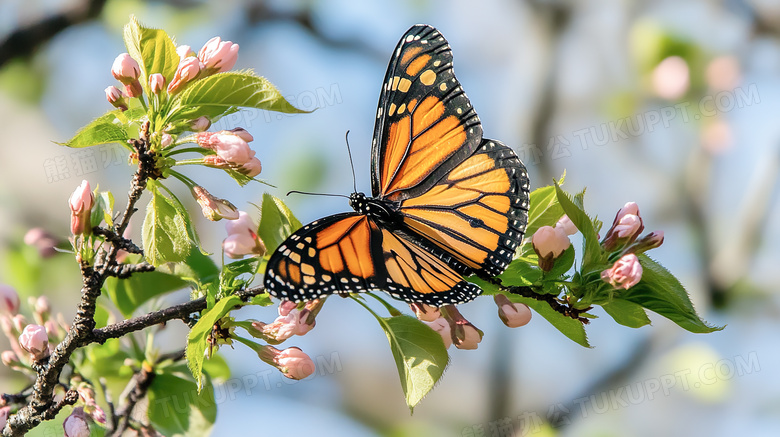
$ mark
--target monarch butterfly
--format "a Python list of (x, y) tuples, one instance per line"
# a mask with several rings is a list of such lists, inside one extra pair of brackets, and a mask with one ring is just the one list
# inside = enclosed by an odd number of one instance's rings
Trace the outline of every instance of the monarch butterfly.
[(414, 25), (400, 40), (391, 58), (381, 89), (371, 152), (371, 176), (372, 198), (356, 191), (348, 199), (355, 212), (336, 214), (313, 222), (299, 229), (279, 246), (268, 262), (264, 284), (269, 294), (280, 299), (300, 302), (325, 296), (378, 289), (404, 301), (438, 306), (468, 302), (481, 293), (480, 287), (463, 280), (465, 275), (495, 276), (506, 269), (523, 237), (527, 222), (529, 183), (525, 167), (512, 150), (498, 141), (483, 138), (480, 120), (454, 75), (451, 49), (439, 31), (429, 25)]

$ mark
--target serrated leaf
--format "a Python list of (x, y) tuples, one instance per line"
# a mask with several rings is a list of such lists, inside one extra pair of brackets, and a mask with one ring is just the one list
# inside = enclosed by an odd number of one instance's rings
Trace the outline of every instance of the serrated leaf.
[(708, 333), (721, 330), (726, 326), (719, 327), (710, 325), (701, 319), (696, 312), (684, 287), (668, 270), (644, 254), (637, 255), (643, 268), (642, 278), (638, 284), (631, 288), (620, 293), (618, 297), (625, 300), (636, 303), (669, 319), (688, 331), (696, 333)]
[(609, 303), (601, 306), (618, 324), (633, 328), (638, 328), (647, 325), (651, 323), (644, 310), (641, 305), (622, 299), (614, 299)]
[(558, 202), (556, 195), (555, 187), (551, 186), (546, 186), (534, 190), (530, 195), (529, 217), (525, 235), (532, 236), (541, 226), (552, 226), (559, 220), (564, 213)]
[(607, 255), (601, 247), (598, 238), (593, 222), (584, 210), (573, 202), (569, 194), (564, 191), (556, 183), (555, 187), (557, 199), (563, 209), (564, 212), (574, 224), (583, 236), (583, 251), (582, 272), (588, 272), (589, 268), (595, 265), (600, 265), (605, 262)]
[(184, 261), (179, 263), (166, 263), (155, 270), (157, 271), (176, 276), (186, 281), (201, 285), (214, 281), (219, 277), (220, 272), (218, 267), (210, 257), (203, 254), (198, 248), (193, 247), (190, 253)]
[(263, 241), (269, 253), (273, 253), (282, 242), (294, 232), (302, 226), (300, 222), (292, 213), (283, 201), (270, 194), (264, 193), (261, 208), (261, 215), (258, 234)]
[[(227, 110), (232, 107), (247, 107), (287, 113), (306, 113), (311, 111), (301, 110), (290, 104), (272, 84), (266, 79), (247, 72), (226, 72), (213, 75), (191, 83), (179, 95), (178, 107), (185, 109), (199, 106), (204, 111), (218, 111)], [(175, 120), (186, 118), (191, 119), (203, 114), (195, 114), (188, 111), (177, 115), (172, 119)]]
[(376, 316), (387, 336), (397, 367), (407, 405), (412, 410), (435, 385), (442, 375), (449, 361), (448, 355), (441, 336), (432, 329), (416, 318), (406, 315), (384, 318)]
[(134, 16), (124, 29), (124, 38), (128, 53), (134, 59), (138, 62), (141, 69), (141, 75), (139, 79), (146, 90), (148, 86), (148, 77), (154, 73), (161, 73), (165, 78), (165, 84), (170, 83), (176, 72), (180, 59), (172, 40), (164, 30), (147, 28), (140, 25)]
[(64, 143), (57, 143), (57, 144), (73, 148), (82, 148), (113, 143), (126, 143), (129, 138), (128, 132), (123, 125), (117, 122), (117, 118), (122, 111), (115, 109), (93, 120), (78, 131), (71, 139)]
[(221, 382), (228, 380), (231, 376), (230, 368), (227, 362), (220, 353), (214, 353), (209, 359), (204, 361), (203, 364), (202, 371), (209, 376), (212, 381)]
[(165, 372), (154, 376), (148, 391), (148, 417), (155, 429), (169, 437), (178, 436), (208, 436), (215, 421), (217, 410), (214, 395), (213, 387), (209, 382), (207, 390), (197, 391), (196, 383), (179, 375)]
[(186, 351), (186, 357), (188, 366), (200, 390), (201, 386), (203, 364), (207, 347), (207, 339), (211, 332), (215, 323), (229, 312), (236, 306), (241, 304), (241, 300), (237, 295), (232, 295), (220, 300), (211, 308), (203, 311), (199, 320), (192, 328), (188, 336)]
[(560, 277), (569, 271), (573, 265), (575, 260), (575, 251), (573, 245), (570, 245), (559, 257), (554, 260), (554, 264), (550, 271), (544, 273), (544, 278), (547, 279), (553, 278), (554, 279)]
[(179, 262), (185, 260), (193, 246), (192, 239), (189, 233), (189, 218), (181, 213), (173, 200), (160, 193), (159, 184), (150, 179), (147, 186), (153, 197), (147, 206), (146, 215), (143, 226), (143, 240), (144, 254), (147, 261), (154, 266), (159, 266), (167, 262)]
[(554, 310), (547, 302), (531, 298), (508, 293), (503, 293), (513, 302), (524, 303), (548, 321), (565, 336), (584, 347), (590, 347), (583, 324), (579, 321), (564, 315)]
[(265, 306), (269, 306), (273, 304), (274, 303), (268, 293), (264, 293), (255, 296), (251, 299), (250, 304), (252, 305)]

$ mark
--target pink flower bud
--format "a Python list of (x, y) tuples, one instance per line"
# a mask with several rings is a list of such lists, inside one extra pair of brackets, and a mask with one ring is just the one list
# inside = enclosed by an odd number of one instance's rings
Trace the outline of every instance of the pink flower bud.
[(57, 238), (42, 228), (39, 227), (30, 229), (25, 235), (24, 240), (25, 244), (36, 247), (39, 253), (42, 258), (49, 258), (53, 256), (57, 253), (56, 247), (58, 243)]
[(562, 254), (571, 244), (563, 227), (542, 226), (536, 231), (532, 237), (532, 241), (533, 247), (539, 258), (539, 265), (542, 270), (547, 271), (551, 270), (554, 264), (554, 260)]
[(299, 380), (304, 379), (314, 373), (315, 369), (314, 363), (309, 356), (300, 349), (296, 347), (292, 347), (283, 350), (275, 357), (274, 361), (279, 369), (285, 377), (292, 379)]
[(0, 408), (0, 431), (2, 431), (5, 426), (7, 422), (7, 419), (10, 414), (11, 408), (10, 406), (7, 406)]
[(74, 235), (91, 234), (90, 214), (94, 203), (94, 195), (87, 180), (83, 180), (81, 184), (73, 193), (69, 200), (69, 204), (71, 211), (71, 231)]
[(115, 86), (108, 86), (105, 90), (106, 97), (109, 103), (116, 108), (120, 109), (121, 111), (125, 111), (128, 109), (128, 105), (126, 97), (120, 89)]
[(260, 238), (257, 234), (257, 227), (246, 212), (239, 211), (239, 219), (226, 222), (226, 228), (228, 236), (223, 242), (223, 251), (228, 257), (236, 259), (240, 258), (246, 255), (262, 255), (266, 253), (266, 247)]
[(26, 326), (19, 338), (19, 343), (21, 347), (32, 355), (35, 360), (38, 360), (47, 356), (48, 354), (48, 335), (45, 328), (39, 325), (30, 324)]
[(82, 407), (76, 407), (73, 411), (65, 420), (63, 424), (64, 433), (65, 437), (90, 437), (90, 432), (89, 425), (85, 414)]
[(197, 143), (202, 147), (214, 150), (218, 156), (229, 163), (236, 164), (240, 166), (250, 161), (255, 155), (255, 153), (244, 139), (245, 135), (223, 130), (218, 132), (202, 132), (197, 134)]
[(446, 350), (452, 345), (452, 339), (450, 323), (446, 319), (442, 317), (438, 317), (432, 321), (421, 320), (427, 325), (435, 331), (440, 334), (444, 343)]
[(150, 89), (153, 94), (158, 94), (165, 89), (165, 80), (164, 76), (160, 73), (154, 73), (149, 76)]
[(633, 202), (628, 202), (618, 211), (611, 227), (608, 231), (602, 244), (606, 251), (612, 251), (631, 243), (637, 238), (644, 228), (637, 204)]
[(224, 132), (229, 132), (239, 137), (245, 141), (248, 142), (252, 142), (254, 139), (252, 135), (246, 130), (243, 128), (239, 127), (228, 130)]
[(202, 61), (206, 70), (210, 70), (208, 74), (230, 70), (237, 62), (239, 46), (229, 41), (222, 41), (220, 37), (214, 37), (207, 42), (202, 48), (198, 54), (198, 58)]
[(602, 280), (611, 284), (614, 288), (618, 289), (622, 288), (626, 290), (636, 285), (641, 279), (643, 271), (642, 267), (636, 255), (632, 253), (623, 256), (614, 264), (612, 268), (605, 270), (601, 273)]
[(285, 316), (289, 314), (292, 310), (297, 308), (297, 303), (291, 301), (283, 300), (279, 304), (278, 308), (278, 312), (280, 316)]
[(193, 132), (200, 132), (205, 131), (211, 126), (211, 122), (207, 116), (202, 116), (195, 119), (190, 122), (190, 127)]
[(5, 350), (0, 355), (0, 360), (2, 364), (8, 367), (13, 367), (21, 363), (20, 362), (19, 358), (15, 352), (11, 350)]
[(454, 343), (457, 349), (472, 350), (477, 349), (478, 345), (481, 341), (483, 336), (482, 332), (472, 324), (468, 323), (469, 324), (457, 324), (455, 331), (455, 339)]
[(498, 307), (498, 313), (499, 317), (506, 326), (513, 328), (523, 326), (530, 322), (532, 315), (528, 306), (524, 304), (511, 302), (507, 297), (502, 294), (494, 294), (494, 300)]
[[(319, 310), (319, 306), (313, 311), (307, 307), (302, 310), (295, 308), (285, 314), (278, 317), (272, 323), (268, 324), (261, 322), (253, 322), (252, 326), (256, 331), (249, 331), (254, 337), (263, 339), (272, 344), (278, 344), (295, 335), (303, 336), (316, 326), (316, 321), (314, 317)], [(315, 300), (308, 303), (316, 306), (319, 300)]]
[(111, 72), (116, 79), (125, 85), (128, 85), (138, 80), (140, 73), (140, 68), (138, 63), (127, 53), (122, 53), (114, 61)]
[(20, 306), (20, 299), (18, 294), (14, 288), (5, 284), (0, 284), (0, 315), (4, 314), (12, 316), (16, 315), (18, 313)]
[(187, 84), (189, 82), (196, 79), (200, 72), (201, 68), (200, 61), (194, 57), (187, 57), (181, 61), (175, 74), (174, 77), (169, 84), (167, 90), (169, 94), (175, 94), (182, 90)]
[(168, 147), (173, 144), (173, 138), (170, 134), (164, 133), (163, 133), (161, 137), (161, 146), (164, 148)]
[(261, 162), (258, 158), (254, 157), (239, 167), (238, 170), (240, 173), (244, 174), (249, 177), (254, 177), (260, 174), (262, 170), (262, 166)]
[(105, 426), (106, 423), (106, 413), (101, 407), (94, 403), (93, 403), (86, 406), (85, 409), (95, 422)]
[(571, 220), (567, 215), (563, 215), (558, 221), (555, 226), (556, 229), (560, 228), (568, 235), (573, 235), (579, 231)]
[(189, 45), (179, 45), (176, 50), (178, 55), (180, 56), (180, 60), (184, 60), (186, 58), (190, 57), (194, 57), (197, 55), (196, 54)]
[(138, 80), (130, 84), (125, 85), (125, 93), (128, 97), (135, 98), (139, 97), (143, 93), (143, 89), (140, 82)]
[(203, 215), (209, 220), (214, 221), (218, 221), (224, 218), (228, 220), (235, 220), (239, 218), (239, 211), (234, 205), (225, 199), (217, 198), (200, 186), (194, 186), (192, 190), (193, 195), (202, 209)]
[(441, 313), (438, 307), (431, 306), (426, 304), (418, 303), (409, 304), (410, 308), (414, 311), (417, 318), (422, 321), (428, 322), (432, 322), (437, 319), (441, 317)]
[(642, 221), (637, 215), (627, 214), (620, 219), (618, 223), (614, 228), (614, 232), (616, 233), (618, 238), (625, 238), (634, 239), (640, 233), (643, 228)]
[(664, 231), (655, 231), (646, 235), (637, 241), (625, 251), (628, 253), (632, 253), (637, 254), (642, 253), (648, 250), (661, 246), (664, 240)]

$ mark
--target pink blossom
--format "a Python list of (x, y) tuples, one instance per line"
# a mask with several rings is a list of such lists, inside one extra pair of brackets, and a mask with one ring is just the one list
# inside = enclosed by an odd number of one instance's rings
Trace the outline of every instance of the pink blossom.
[(182, 90), (186, 85), (189, 82), (196, 79), (202, 69), (200, 61), (194, 57), (187, 57), (181, 61), (173, 78), (169, 84), (167, 90), (169, 94), (175, 94)]
[(229, 41), (222, 41), (220, 37), (214, 37), (207, 42), (202, 48), (198, 54), (198, 58), (203, 62), (204, 68), (214, 73), (226, 71), (230, 70), (237, 62), (239, 46)]
[(248, 142), (252, 142), (254, 139), (252, 135), (246, 130), (244, 128), (238, 127), (226, 131), (224, 132), (229, 132), (239, 137), (245, 141)]
[(193, 132), (200, 132), (205, 131), (211, 126), (211, 122), (209, 118), (205, 116), (202, 116), (195, 119), (190, 122), (190, 127)]
[(224, 218), (228, 220), (235, 220), (239, 218), (239, 210), (231, 203), (224, 199), (218, 198), (212, 195), (201, 186), (193, 186), (192, 191), (193, 195), (202, 209), (203, 215), (209, 220), (214, 221), (218, 221)]
[(120, 109), (122, 111), (126, 111), (128, 108), (128, 104), (124, 94), (120, 89), (115, 86), (108, 86), (105, 90), (106, 97), (109, 103), (116, 108)]
[(154, 73), (149, 76), (150, 89), (153, 94), (159, 94), (165, 87), (165, 79), (163, 75), (159, 73)]
[(428, 322), (432, 322), (437, 319), (441, 317), (441, 313), (438, 307), (431, 306), (426, 304), (418, 303), (409, 304), (410, 308), (414, 311), (417, 318), (422, 321)]
[(69, 200), (69, 204), (71, 211), (71, 231), (74, 235), (87, 234), (91, 233), (91, 227), (90, 220), (91, 210), (94, 203), (94, 195), (87, 180), (83, 180), (81, 184), (73, 193)]
[(262, 170), (262, 166), (261, 162), (258, 158), (254, 157), (239, 167), (238, 170), (240, 173), (244, 174), (249, 177), (254, 177), (260, 174)]
[(19, 343), (21, 347), (32, 355), (35, 360), (38, 360), (48, 355), (48, 335), (45, 328), (39, 325), (30, 324), (26, 326), (19, 338)]
[(608, 231), (602, 244), (606, 251), (611, 251), (631, 243), (637, 238), (644, 228), (637, 204), (633, 202), (628, 202), (618, 211), (611, 227)]
[(643, 227), (641, 217), (631, 214), (627, 214), (620, 219), (618, 223), (614, 228), (614, 232), (616, 233), (618, 238), (624, 238), (633, 239), (640, 233)]
[(664, 240), (664, 231), (655, 231), (646, 235), (637, 241), (625, 251), (636, 254), (645, 252), (646, 251), (661, 246)]
[(278, 308), (278, 312), (280, 316), (285, 316), (291, 312), (292, 310), (297, 308), (297, 303), (291, 301), (283, 300), (279, 304)]
[(138, 80), (140, 75), (140, 68), (138, 63), (127, 53), (121, 53), (114, 61), (111, 71), (115, 79), (126, 85), (130, 84)]
[(5, 284), (0, 284), (0, 315), (4, 314), (12, 316), (18, 313), (20, 306), (20, 302), (19, 295), (13, 287)]
[(642, 267), (636, 255), (632, 253), (623, 256), (614, 264), (612, 268), (605, 270), (601, 273), (602, 280), (609, 283), (616, 289), (622, 288), (626, 290), (636, 285), (641, 279), (643, 271)]
[(671, 56), (666, 58), (658, 64), (652, 72), (651, 81), (654, 89), (657, 95), (665, 99), (674, 100), (681, 98), (686, 94), (690, 86), (690, 74), (689, 67), (685, 59), (678, 56)]
[(558, 221), (555, 226), (556, 229), (560, 228), (568, 235), (573, 235), (579, 231), (571, 220), (567, 215), (563, 215)]
[(32, 228), (25, 234), (24, 239), (25, 244), (33, 246), (37, 248), (40, 256), (43, 258), (49, 258), (57, 253), (56, 248), (58, 242), (55, 236), (54, 236), (41, 227), (35, 227), (37, 228)]
[(237, 259), (247, 255), (262, 255), (266, 253), (266, 247), (260, 238), (257, 234), (257, 227), (247, 212), (239, 211), (239, 219), (226, 222), (226, 228), (228, 236), (223, 242), (223, 250), (226, 255), (231, 258)]
[(173, 138), (170, 134), (164, 133), (163, 132), (160, 142), (162, 147), (164, 148), (168, 147), (173, 144)]
[(439, 317), (431, 321), (421, 320), (427, 325), (435, 331), (441, 336), (444, 343), (445, 348), (449, 349), (453, 342), (452, 339), (450, 323), (443, 317)]
[(284, 376), (291, 379), (299, 380), (304, 379), (314, 373), (315, 369), (314, 363), (309, 356), (300, 349), (296, 347), (292, 347), (283, 350), (276, 356), (274, 360), (277, 366)]
[(229, 162), (217, 155), (208, 155), (203, 157), (203, 164), (211, 167), (223, 169), (230, 169), (251, 177), (258, 175), (262, 170), (262, 166), (261, 162), (258, 158), (254, 157), (247, 162), (240, 165)]
[(626, 215), (631, 214), (636, 216), (640, 216), (638, 205), (634, 202), (627, 202), (618, 212), (613, 222), (613, 226), (617, 224), (621, 218), (622, 218)]
[(524, 304), (511, 302), (507, 297), (502, 294), (494, 294), (494, 300), (498, 307), (498, 313), (499, 317), (506, 326), (513, 328), (523, 326), (530, 322), (532, 315), (528, 306)]
[(35, 300), (34, 309), (35, 313), (44, 316), (49, 314), (51, 310), (50, 300), (45, 296), (40, 296)]
[(90, 437), (90, 429), (84, 412), (82, 407), (76, 407), (73, 411), (65, 420), (63, 424), (64, 433), (65, 437)]

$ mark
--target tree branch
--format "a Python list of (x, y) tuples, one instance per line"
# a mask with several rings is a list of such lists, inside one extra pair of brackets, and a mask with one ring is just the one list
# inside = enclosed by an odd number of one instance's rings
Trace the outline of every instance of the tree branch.
[[(137, 331), (173, 320), (183, 320), (185, 323), (191, 320), (191, 315), (199, 312), (207, 307), (207, 302), (205, 296), (199, 299), (190, 301), (161, 310), (153, 312), (98, 329), (94, 329), (89, 337), (84, 339), (85, 344), (96, 342), (102, 344), (109, 339), (121, 337), (129, 333)], [(237, 294), (244, 302), (255, 296), (265, 292), (264, 287), (256, 287), (240, 291)]]

